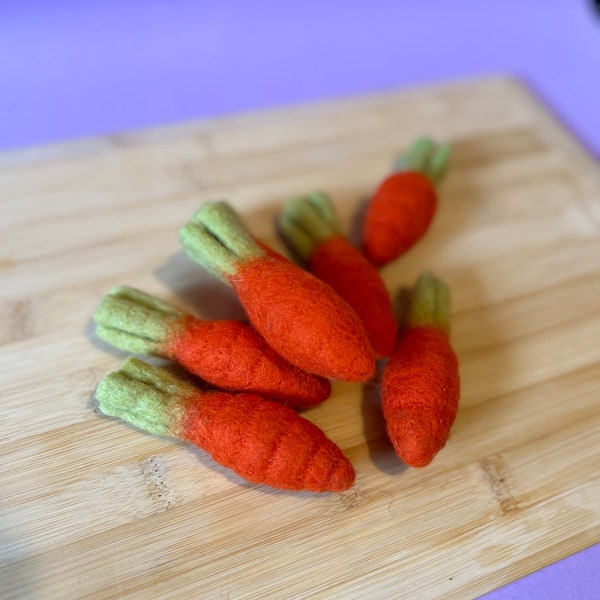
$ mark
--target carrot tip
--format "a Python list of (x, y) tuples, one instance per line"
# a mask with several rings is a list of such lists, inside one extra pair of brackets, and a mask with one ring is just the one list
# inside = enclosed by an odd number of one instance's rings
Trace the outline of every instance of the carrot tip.
[(342, 461), (331, 476), (328, 482), (326, 491), (335, 492), (343, 492), (348, 490), (355, 484), (356, 476), (354, 468), (350, 461)]

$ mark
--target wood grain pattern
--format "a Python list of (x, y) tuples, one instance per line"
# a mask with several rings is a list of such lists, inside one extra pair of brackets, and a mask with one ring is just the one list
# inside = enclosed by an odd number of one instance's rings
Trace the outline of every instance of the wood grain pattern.
[[(0, 578), (5, 598), (466, 598), (478, 596), (600, 540), (600, 304), (600, 181), (597, 166), (519, 83), (507, 78), (492, 78), (232, 117), (0, 155), (1, 238), (0, 247), (0, 358), (2, 371), (0, 517)], [(407, 256), (382, 270), (391, 294), (429, 267), (449, 282), (453, 293), (453, 341), (460, 357), (463, 393), (458, 417), (449, 443), (426, 470), (408, 469), (399, 462), (385, 436), (376, 385), (335, 384), (331, 399), (306, 414), (337, 442), (357, 467), (357, 485), (347, 493), (323, 496), (280, 492), (247, 484), (196, 449), (147, 435), (95, 413), (91, 399), (101, 375), (117, 367), (126, 355), (95, 339), (90, 318), (102, 294), (120, 283), (138, 287), (208, 318), (243, 315), (231, 291), (190, 262), (179, 248), (178, 229), (204, 200), (227, 197), (245, 216), (254, 233), (283, 251), (272, 221), (285, 198), (317, 188), (329, 191), (348, 231), (354, 231), (360, 207), (397, 154), (416, 136), (427, 132), (454, 143), (454, 160), (432, 230)]]

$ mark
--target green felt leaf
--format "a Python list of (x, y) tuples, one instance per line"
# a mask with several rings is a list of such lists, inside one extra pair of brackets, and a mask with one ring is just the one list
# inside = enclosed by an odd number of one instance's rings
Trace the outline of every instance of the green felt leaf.
[(410, 147), (399, 159), (396, 164), (396, 171), (411, 171), (421, 173), (427, 177), (433, 185), (439, 185), (443, 179), (447, 171), (451, 153), (451, 147), (448, 143), (439, 144), (427, 137), (423, 137), (414, 141)]
[(308, 261), (317, 246), (341, 232), (340, 224), (330, 199), (324, 194), (320, 192), (314, 192), (305, 196), (291, 199), (287, 201), (278, 219), (278, 224), (281, 232), (286, 241), (301, 258)]
[(435, 276), (431, 272), (427, 271), (420, 275), (411, 292), (406, 315), (406, 325), (410, 327), (436, 327), (448, 333), (450, 326), (450, 291), (445, 282)]
[(178, 435), (178, 428), (187, 407), (186, 399), (193, 397), (195, 389), (181, 381), (163, 369), (148, 364), (130, 356), (123, 364), (119, 370), (107, 374), (100, 382), (96, 392), (100, 410), (107, 415), (119, 418), (147, 432), (159, 435)]
[(431, 155), (426, 167), (426, 173), (428, 177), (434, 185), (439, 185), (447, 172), (451, 153), (451, 148), (449, 144), (439, 144)]
[(179, 309), (148, 294), (126, 286), (120, 286), (115, 288), (103, 298), (94, 315), (97, 336), (112, 345), (128, 352), (162, 356), (164, 349), (184, 315)]
[(222, 201), (206, 202), (180, 230), (180, 239), (186, 252), (191, 259), (219, 277), (224, 279), (234, 274), (245, 262), (265, 255), (264, 251), (259, 247), (239, 216), (230, 205)]

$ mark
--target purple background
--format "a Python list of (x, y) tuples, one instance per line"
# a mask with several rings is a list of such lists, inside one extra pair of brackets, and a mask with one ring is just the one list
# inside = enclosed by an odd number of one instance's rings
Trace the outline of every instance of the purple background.
[(295, 4), (270, 0), (223, 0), (212, 2), (197, 0), (106, 0), (97, 3), (72, 0), (0, 0), (0, 148), (6, 149), (240, 111), (436, 81), (498, 73), (513, 73), (524, 77), (596, 156), (600, 156), (600, 22), (591, 0), (506, 0), (499, 2), (469, 0), (376, 1), (304, 0)]
[[(511, 74), (522, 77), (595, 156), (600, 159), (600, 12), (595, 12), (593, 0), (506, 0), (499, 2), (468, 0), (379, 1), (305, 0), (296, 4), (269, 0), (223, 0), (212, 2), (197, 0), (106, 0), (97, 3), (74, 0), (0, 0), (0, 151), (17, 148), (242, 111), (482, 75)], [(600, 545), (584, 551), (488, 595), (487, 600), (543, 598), (588, 600), (600, 598)]]

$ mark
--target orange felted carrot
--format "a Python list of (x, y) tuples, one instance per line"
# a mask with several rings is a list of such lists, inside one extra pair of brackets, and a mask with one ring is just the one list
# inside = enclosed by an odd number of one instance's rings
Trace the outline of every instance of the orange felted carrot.
[(246, 393), (235, 394), (215, 391), (202, 391), (182, 381), (165, 371), (130, 357), (120, 369), (105, 376), (99, 384), (96, 394), (100, 410), (106, 415), (118, 417), (149, 433), (169, 436), (187, 441), (205, 450), (220, 464), (233, 470), (248, 481), (286, 490), (305, 490), (315, 492), (339, 492), (351, 487), (356, 477), (352, 465), (337, 446), (315, 425), (286, 406)]
[(181, 229), (181, 240), (190, 258), (227, 282), (233, 287), (252, 324), (274, 350), (293, 364), (308, 372), (332, 379), (348, 381), (364, 381), (373, 376), (375, 369), (375, 356), (362, 322), (351, 307), (329, 285), (290, 262), (269, 256), (256, 243), (238, 216), (223, 202), (210, 202), (203, 205), (191, 221)]
[(460, 390), (458, 361), (449, 339), (450, 296), (446, 284), (429, 273), (425, 273), (420, 276), (412, 291), (406, 318), (406, 326), (383, 372), (381, 390), (383, 411), (389, 436), (399, 457), (407, 464), (414, 467), (423, 467), (430, 463), (437, 453), (446, 443), (457, 412)]
[(349, 303), (362, 320), (374, 350), (379, 357), (388, 356), (392, 350), (396, 340), (397, 326), (387, 289), (378, 271), (358, 249), (354, 247), (342, 233), (340, 224), (329, 198), (323, 194), (315, 192), (307, 196), (288, 201), (278, 220), (281, 232), (286, 241), (302, 259), (307, 262), (311, 272), (330, 285), (343, 298)]
[(120, 286), (103, 298), (94, 316), (98, 336), (112, 345), (130, 352), (164, 357), (177, 361), (189, 371), (213, 385), (226, 390), (253, 392), (298, 408), (312, 407), (323, 401), (330, 395), (331, 385), (328, 380), (305, 372), (279, 356), (251, 326), (234, 320), (203, 321), (196, 318), (159, 299), (132, 288)]
[(423, 138), (416, 141), (404, 156), (400, 158), (399, 170), (388, 177), (382, 182), (367, 206), (363, 228), (363, 249), (366, 256), (374, 265), (381, 267), (396, 259), (416, 243), (425, 233), (429, 227), (436, 211), (437, 197), (435, 186), (441, 182), (447, 168), (450, 150), (448, 145), (437, 145), (429, 139)]

